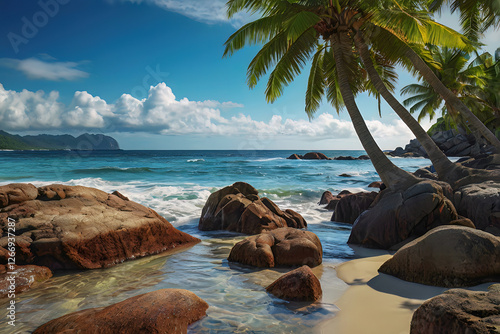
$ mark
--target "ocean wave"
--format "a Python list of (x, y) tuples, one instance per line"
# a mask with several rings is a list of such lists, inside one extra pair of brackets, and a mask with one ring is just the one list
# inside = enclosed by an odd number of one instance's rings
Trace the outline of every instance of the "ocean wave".
[(287, 160), (284, 158), (280, 157), (277, 157), (273, 158), (266, 158), (253, 160), (253, 161), (260, 162), (270, 161), (281, 160)]
[(205, 160), (200, 158), (198, 159), (189, 159), (185, 162), (204, 162)]
[(102, 167), (94, 168), (80, 169), (76, 169), (71, 172), (79, 174), (98, 173), (112, 173), (116, 172), (131, 173), (135, 173), (154, 172), (153, 168), (147, 167), (119, 167), (109, 166), (106, 166)]

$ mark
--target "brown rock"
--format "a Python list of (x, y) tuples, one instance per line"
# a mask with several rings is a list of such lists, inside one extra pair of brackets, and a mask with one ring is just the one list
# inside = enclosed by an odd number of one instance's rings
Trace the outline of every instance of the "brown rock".
[(289, 159), (300, 160), (301, 158), (301, 156), (296, 154), (293, 154), (286, 159)]
[(337, 205), (341, 198), (347, 195), (351, 194), (351, 192), (347, 190), (342, 190), (339, 194), (335, 196), (329, 191), (325, 191), (323, 194), (319, 204), (328, 204), (324, 207), (329, 211), (334, 211)]
[[(4, 208), (0, 213), (0, 223), (5, 231), (8, 216), (16, 220), (16, 264), (34, 264), (48, 267), (52, 270), (65, 269), (90, 269), (106, 267), (131, 259), (157, 253), (180, 246), (196, 243), (200, 240), (174, 228), (169, 222), (152, 210), (132, 201), (126, 201), (117, 196), (96, 189), (78, 186), (52, 185), (38, 189), (39, 199), (26, 201)], [(7, 236), (0, 239), (0, 263), (7, 263), (7, 255), (4, 247), (7, 247)]]
[(325, 155), (325, 154), (318, 152), (308, 152), (310, 153), (306, 153), (303, 157), (302, 155), (302, 159), (307, 160), (332, 160)]
[(201, 230), (226, 230), (249, 234), (257, 234), (263, 231), (284, 227), (305, 228), (307, 224), (301, 215), (290, 209), (283, 211), (273, 202), (267, 198), (259, 198), (257, 190), (250, 185), (242, 182), (239, 182), (224, 188), (210, 195), (203, 209), (198, 228)]
[(470, 286), (492, 281), (500, 281), (500, 239), (488, 233), (467, 227), (459, 226), (440, 226), (430, 231), (426, 234), (402, 247), (395, 255), (381, 266), (379, 271), (409, 281), (423, 284), (450, 287)]
[(411, 323), (410, 334), (417, 334), (423, 333), (430, 334), (485, 334), (500, 333), (500, 294), (498, 285), (492, 285), (489, 292), (483, 292), (469, 291), (461, 289), (452, 289), (425, 302), (414, 312)]
[(312, 271), (309, 266), (304, 265), (283, 275), (266, 288), (268, 292), (282, 299), (293, 301), (315, 301), (321, 298), (322, 294), (321, 286), (319, 281)]
[(127, 334), (146, 333), (187, 333), (188, 325), (200, 319), (206, 315), (208, 304), (190, 291), (179, 289), (162, 289), (133, 297), (107, 307), (93, 308), (75, 312), (53, 320), (39, 327), (34, 333), (39, 334), (72, 333)]
[(301, 265), (306, 265), (313, 267), (322, 263), (322, 247), (319, 239), (314, 233), (307, 231), (299, 230), (292, 228), (286, 227), (264, 232), (258, 235), (248, 237), (235, 245), (232, 249), (228, 258), (229, 261), (242, 263), (258, 267), (292, 266)]
[(13, 204), (21, 203), (27, 201), (36, 199), (38, 195), (38, 191), (36, 187), (31, 184), (26, 184), (16, 183), (3, 186), (0, 186), (0, 208), (3, 208)]
[(332, 199), (326, 206), (325, 208), (329, 211), (335, 211), (337, 205), (340, 201), (341, 198), (339, 197), (335, 197), (337, 198)]
[(335, 198), (335, 196), (329, 191), (325, 191), (322, 195), (322, 196), (319, 203), (317, 204), (322, 205), (328, 204), (331, 200)]
[(437, 181), (425, 180), (414, 185), (405, 190), (396, 190), (386, 189), (381, 191), (369, 210), (364, 211), (353, 226), (348, 243), (361, 245), (365, 247), (386, 249), (397, 247), (409, 239), (419, 237), (435, 227), (448, 224), (452, 221), (458, 219), (458, 215), (452, 203), (448, 198), (453, 193), (449, 184)]
[(340, 200), (335, 209), (334, 215), (332, 217), (332, 221), (342, 222), (346, 223), (353, 224), (361, 213), (368, 209), (375, 199), (379, 193), (376, 192), (358, 192), (360, 193), (351, 194), (342, 196)]
[[(34, 287), (52, 277), (52, 273), (49, 268), (34, 265), (18, 266), (14, 265), (11, 269), (9, 265), (0, 265), (0, 298), (5, 298), (10, 294), (9, 289), (10, 291), (13, 284), (15, 293), (16, 294), (26, 291)], [(9, 279), (13, 277), (15, 284)], [(15, 272), (14, 276), (8, 273)]]

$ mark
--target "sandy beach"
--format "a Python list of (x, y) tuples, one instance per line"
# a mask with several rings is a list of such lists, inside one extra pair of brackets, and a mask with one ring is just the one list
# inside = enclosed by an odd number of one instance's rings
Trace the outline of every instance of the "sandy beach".
[[(360, 258), (340, 264), (336, 267), (337, 276), (347, 284), (348, 288), (335, 303), (339, 310), (335, 317), (319, 324), (315, 329), (315, 333), (331, 333), (354, 334), (368, 333), (373, 334), (409, 334), (411, 319), (414, 311), (426, 300), (442, 293), (449, 289), (440, 287), (428, 286), (404, 281), (389, 275), (378, 273), (378, 268), (392, 256), (386, 251), (355, 248), (356, 253)], [(479, 285), (471, 288), (469, 290), (485, 291), (490, 284)]]
[(433, 287), (407, 282), (388, 275), (378, 273), (378, 268), (392, 256), (388, 252), (364, 250), (362, 255), (367, 256), (340, 264), (336, 268), (337, 274), (349, 287), (336, 303), (340, 310), (334, 318), (324, 322), (317, 327), (316, 333), (338, 333), (347, 334), (374, 333), (397, 334), (409, 333), (411, 318), (414, 311), (427, 299), (435, 296), (447, 290), (446, 288)]

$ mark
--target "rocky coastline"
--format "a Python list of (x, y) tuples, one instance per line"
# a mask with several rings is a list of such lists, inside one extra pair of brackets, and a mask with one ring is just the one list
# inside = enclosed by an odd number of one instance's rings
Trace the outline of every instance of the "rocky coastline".
[[(492, 146), (488, 145), (486, 141), (480, 142), (471, 134), (461, 134), (456, 130), (453, 129), (445, 131), (438, 131), (429, 134), (438, 147), (449, 157), (475, 157), (486, 154), (490, 154), (495, 151)], [(394, 150), (387, 152), (388, 155), (396, 157), (427, 157), (427, 153), (417, 139), (412, 139), (404, 148), (398, 147)]]
[[(352, 225), (348, 242), (352, 246), (393, 251), (394, 255), (387, 258), (378, 268), (378, 272), (410, 282), (449, 288), (465, 287), (500, 281), (500, 185), (492, 181), (468, 184), (457, 187), (434, 179), (431, 168), (415, 171), (416, 175), (424, 178), (410, 187), (400, 190), (388, 189), (379, 181), (368, 185), (380, 191), (354, 193), (345, 190), (336, 194), (326, 190), (318, 203), (328, 211), (333, 211), (331, 220)], [(194, 245), (200, 240), (178, 230), (156, 212), (130, 200), (119, 192), (107, 193), (93, 188), (55, 184), (41, 187), (28, 184), (12, 184), (0, 187), (0, 218), (2, 222), (16, 220), (16, 270), (22, 274), (15, 293), (40, 288), (56, 272), (63, 270), (92, 270), (118, 265), (124, 261)], [(282, 276), (262, 290), (284, 300), (315, 302), (323, 295), (321, 284), (311, 269), (323, 263), (323, 246), (317, 235), (307, 230), (307, 222), (301, 214), (289, 209), (281, 209), (267, 197), (261, 197), (256, 189), (248, 183), (237, 182), (211, 193), (202, 210), (198, 227), (199, 231), (228, 231), (250, 235), (232, 246), (227, 258), (228, 263), (237, 263), (255, 271), (265, 268), (279, 268), (284, 271)], [(139, 295), (105, 307), (85, 309), (52, 320), (40, 326), (34, 333), (54, 333), (68, 328), (93, 330), (98, 325), (102, 332), (145, 333), (149, 331), (167, 332), (173, 328), (186, 333), (187, 326), (205, 316), (210, 305), (188, 290), (165, 289)], [(432, 320), (429, 315), (437, 307), (472, 294), (466, 289), (447, 296), (438, 296), (416, 310), (411, 327), (415, 334), (427, 320), (439, 329), (458, 321), (463, 328), (490, 328), (488, 324), (500, 325), (500, 310), (489, 312), (485, 320), (464, 322), (469, 311), (458, 308), (450, 310), (449, 322)], [(0, 238), (0, 296), (5, 296), (10, 287), (8, 279), (9, 237)], [(500, 154), (464, 160), (460, 164), (491, 170), (500, 168)], [(479, 306), (496, 303), (496, 287), (493, 292), (473, 295)], [(145, 305), (130, 321), (123, 323), (117, 320), (135, 305)], [(165, 316), (151, 320), (160, 310)], [(8, 224), (4, 223), (3, 231), (8, 231)], [(91, 317), (97, 321), (87, 321)]]

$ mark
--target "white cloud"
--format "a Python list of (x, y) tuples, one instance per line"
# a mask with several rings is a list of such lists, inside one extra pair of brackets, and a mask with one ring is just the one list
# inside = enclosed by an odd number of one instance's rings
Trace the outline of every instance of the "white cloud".
[[(124, 94), (113, 104), (108, 103), (103, 99), (83, 91), (76, 92), (69, 106), (59, 102), (59, 95), (56, 91), (46, 94), (42, 91), (32, 92), (25, 90), (18, 92), (5, 89), (0, 83), (0, 122), (3, 130), (12, 131), (45, 130), (78, 130), (116, 132), (139, 132), (178, 136), (220, 137), (256, 139), (265, 141), (289, 138), (314, 141), (326, 139), (342, 139), (355, 138), (355, 133), (351, 122), (339, 119), (328, 113), (323, 113), (311, 121), (304, 119), (295, 120), (274, 115), (267, 121), (258, 121), (243, 113), (230, 117), (223, 117), (219, 108), (244, 107), (237, 103), (212, 101), (191, 101), (187, 98), (177, 99), (171, 89), (164, 82), (150, 87), (148, 97), (140, 100), (128, 94)], [(399, 119), (390, 124), (384, 123), (378, 120), (368, 120), (367, 124), (374, 137), (383, 140), (398, 138), (406, 141), (413, 136)]]
[(47, 56), (44, 60), (32, 57), (23, 60), (8, 58), (0, 58), (0, 65), (12, 68), (21, 72), (31, 79), (39, 79), (55, 81), (70, 80), (74, 80), (89, 77), (88, 73), (76, 68), (80, 64), (75, 62), (59, 62), (47, 59)]
[(236, 26), (240, 26), (244, 23), (248, 22), (250, 15), (246, 13), (238, 13), (230, 19), (227, 18), (226, 9), (226, 4), (227, 0), (207, 0), (203, 1), (197, 0), (121, 0), (136, 3), (147, 3), (152, 4), (169, 11), (175, 12), (200, 22), (209, 23), (228, 22)]

